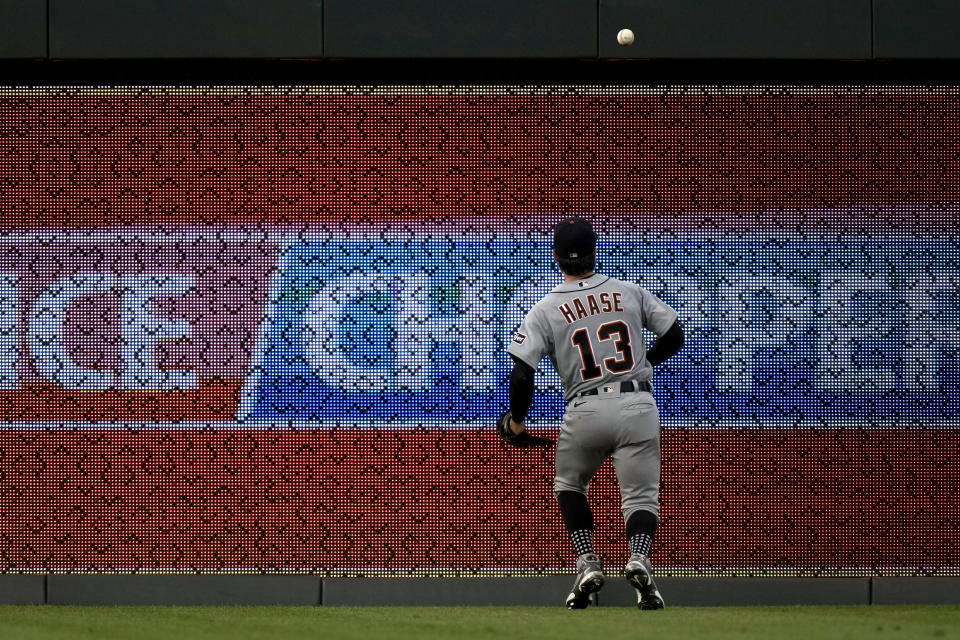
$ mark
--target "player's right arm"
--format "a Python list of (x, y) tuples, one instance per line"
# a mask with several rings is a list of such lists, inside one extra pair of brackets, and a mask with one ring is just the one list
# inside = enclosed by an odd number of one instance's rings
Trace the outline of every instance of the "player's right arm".
[(646, 358), (651, 366), (657, 366), (679, 352), (683, 345), (685, 337), (679, 321), (674, 321), (673, 325), (664, 334), (659, 336), (654, 343), (648, 350), (646, 354)]
[(656, 340), (646, 353), (646, 358), (651, 366), (657, 366), (679, 352), (684, 343), (684, 334), (675, 310), (645, 289), (639, 287), (639, 294), (644, 326), (658, 336)]

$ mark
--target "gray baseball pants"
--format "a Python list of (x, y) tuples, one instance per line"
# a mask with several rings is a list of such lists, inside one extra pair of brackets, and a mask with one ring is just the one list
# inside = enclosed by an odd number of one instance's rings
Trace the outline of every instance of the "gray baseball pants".
[(591, 478), (607, 458), (612, 457), (621, 493), (622, 512), (625, 523), (636, 510), (646, 510), (658, 515), (659, 508), (660, 458), (660, 436), (659, 413), (653, 396), (647, 391), (575, 397), (567, 405), (556, 449), (556, 472), (554, 484), (554, 492), (571, 491), (587, 494)]

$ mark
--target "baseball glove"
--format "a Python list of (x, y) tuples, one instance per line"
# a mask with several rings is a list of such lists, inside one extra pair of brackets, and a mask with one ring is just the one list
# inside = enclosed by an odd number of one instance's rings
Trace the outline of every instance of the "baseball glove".
[(532, 435), (526, 429), (518, 434), (514, 434), (510, 428), (511, 412), (508, 410), (499, 417), (496, 423), (496, 428), (498, 436), (505, 442), (511, 446), (524, 448), (527, 447), (540, 447), (553, 445), (553, 440)]

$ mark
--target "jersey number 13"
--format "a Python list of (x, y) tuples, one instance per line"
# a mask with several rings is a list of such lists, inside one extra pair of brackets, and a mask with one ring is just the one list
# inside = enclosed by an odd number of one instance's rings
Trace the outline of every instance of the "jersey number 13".
[[(619, 321), (604, 323), (597, 330), (597, 339), (602, 342), (614, 339), (614, 346), (617, 352), (615, 357), (605, 358), (602, 363), (608, 372), (615, 374), (623, 373), (632, 370), (634, 363), (628, 327), (625, 322)], [(595, 358), (590, 336), (587, 328), (581, 328), (574, 332), (571, 338), (572, 344), (579, 349), (582, 362), (581, 377), (585, 381), (601, 377), (603, 373)]]

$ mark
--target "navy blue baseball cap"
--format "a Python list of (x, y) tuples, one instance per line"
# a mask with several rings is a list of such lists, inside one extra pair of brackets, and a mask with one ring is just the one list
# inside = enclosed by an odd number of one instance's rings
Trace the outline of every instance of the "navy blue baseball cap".
[(578, 217), (572, 217), (560, 221), (556, 226), (554, 232), (554, 250), (559, 258), (568, 260), (581, 258), (591, 255), (595, 252), (597, 237), (589, 221)]

